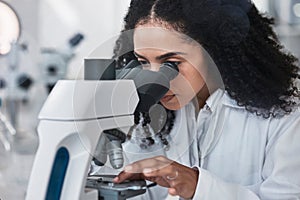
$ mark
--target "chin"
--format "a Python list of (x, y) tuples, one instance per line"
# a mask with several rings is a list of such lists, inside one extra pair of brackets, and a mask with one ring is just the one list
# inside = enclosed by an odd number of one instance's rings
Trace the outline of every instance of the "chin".
[(170, 110), (178, 110), (185, 106), (186, 105), (181, 105), (178, 101), (172, 102), (174, 101), (171, 101), (167, 102), (161, 102), (162, 105), (166, 108)]

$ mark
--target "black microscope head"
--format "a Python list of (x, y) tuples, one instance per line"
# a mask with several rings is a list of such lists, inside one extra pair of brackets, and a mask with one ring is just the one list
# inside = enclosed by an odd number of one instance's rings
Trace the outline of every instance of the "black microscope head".
[(161, 65), (158, 71), (154, 71), (143, 69), (143, 68), (140, 62), (136, 60), (133, 60), (127, 64), (121, 71), (117, 76), (117, 79), (129, 79), (133, 80), (136, 86), (137, 90), (140, 100), (138, 105), (135, 111), (144, 112), (149, 112), (150, 108), (154, 105), (158, 103), (163, 96), (167, 93), (170, 87), (170, 81), (174, 79), (178, 74), (178, 68), (177, 63), (173, 62), (166, 62)]

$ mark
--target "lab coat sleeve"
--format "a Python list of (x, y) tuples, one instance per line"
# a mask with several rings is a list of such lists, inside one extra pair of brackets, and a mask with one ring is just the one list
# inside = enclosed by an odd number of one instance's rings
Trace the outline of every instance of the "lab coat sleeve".
[(194, 192), (193, 200), (217, 200), (221, 199), (240, 200), (259, 200), (258, 196), (254, 193), (251, 191), (243, 187), (236, 184), (227, 183), (223, 181), (209, 172), (209, 171), (202, 169), (198, 167), (199, 173), (198, 181), (195, 193)]
[(295, 115), (295, 119), (287, 118), (287, 120), (281, 120), (278, 125), (274, 132), (284, 132), (281, 135), (270, 138), (269, 144), (267, 145), (266, 152), (265, 163), (262, 172), (263, 181), (259, 189), (259, 195), (262, 199), (283, 200), (281, 199), (290, 200), (300, 200), (300, 115)]
[(284, 120), (277, 121), (278, 125), (273, 129), (267, 145), (266, 144), (265, 161), (262, 171), (262, 180), (257, 191), (254, 192), (246, 187), (241, 185), (225, 182), (208, 171), (198, 167), (199, 171), (198, 183), (194, 195), (193, 199), (198, 200), (216, 200), (220, 199), (241, 200), (299, 200), (300, 198), (300, 118), (299, 116), (295, 118), (288, 118)]

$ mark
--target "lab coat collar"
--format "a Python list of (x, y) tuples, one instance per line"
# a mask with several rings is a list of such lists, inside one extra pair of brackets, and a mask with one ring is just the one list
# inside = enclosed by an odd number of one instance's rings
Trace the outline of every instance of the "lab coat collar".
[(206, 101), (206, 109), (208, 109), (212, 112), (214, 112), (216, 109), (218, 104), (223, 103), (222, 101), (225, 91), (221, 89), (218, 89), (212, 93), (208, 98)]
[(220, 103), (227, 106), (240, 109), (244, 107), (240, 107), (242, 106), (237, 105), (236, 101), (230, 97), (226, 91), (222, 89), (217, 89), (216, 91), (212, 93), (206, 101), (206, 105), (211, 112), (214, 112), (216, 109), (218, 104), (220, 104)]

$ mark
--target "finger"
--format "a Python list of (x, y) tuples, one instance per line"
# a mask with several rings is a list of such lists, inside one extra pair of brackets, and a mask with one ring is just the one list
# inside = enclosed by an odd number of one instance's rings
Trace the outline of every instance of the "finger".
[(152, 168), (145, 168), (143, 171), (144, 176), (147, 177), (153, 177), (151, 176), (158, 177), (172, 177), (177, 178), (178, 174), (178, 170), (176, 166), (173, 164), (168, 164), (170, 165), (165, 165), (167, 166), (157, 168), (157, 167), (150, 169)]
[[(128, 171), (138, 173), (143, 173), (146, 168), (146, 171), (147, 173), (151, 171), (155, 171), (155, 170), (163, 168), (167, 166), (173, 162), (165, 157), (161, 156), (157, 156), (157, 157), (150, 158), (141, 160), (133, 163), (130, 166), (130, 170), (125, 170)], [(150, 171), (147, 172), (147, 170), (148, 170)]]
[(120, 183), (124, 181), (124, 179), (125, 181), (127, 176), (123, 175), (126, 173), (123, 171), (119, 173), (113, 180), (113, 182), (118, 183)]
[(127, 172), (134, 173), (142, 173), (145, 168), (152, 168), (157, 164), (156, 161), (157, 160), (149, 159), (144, 159), (146, 160), (141, 160), (133, 163), (128, 166), (127, 166), (123, 169)]
[(116, 183), (120, 183), (124, 181), (129, 179), (130, 180), (135, 180), (142, 179), (144, 178), (142, 174), (137, 172), (142, 171), (142, 169), (140, 169), (140, 165), (141, 167), (144, 163), (145, 162), (149, 162), (146, 160), (142, 160), (144, 161), (140, 161), (133, 163), (130, 165), (125, 166), (123, 171), (119, 173), (119, 175), (112, 180)]
[(158, 177), (145, 177), (145, 179), (152, 182), (156, 182), (160, 180), (159, 179)]
[(116, 183), (120, 183), (126, 180), (137, 180), (144, 179), (142, 174), (132, 173), (124, 171), (120, 172), (122, 173), (118, 173), (120, 174), (112, 180)]
[(127, 179), (133, 180), (134, 179), (143, 179), (147, 177), (158, 177), (170, 174), (172, 174), (172, 168), (168, 170), (167, 168), (173, 161), (170, 160), (162, 156), (158, 156), (152, 158), (141, 160), (133, 163), (125, 167), (123, 171), (114, 179), (114, 182), (118, 183), (122, 182)]
[(171, 187), (170, 184), (161, 177), (144, 177), (144, 179), (152, 182), (158, 184), (156, 185), (160, 185), (160, 186), (168, 188)]
[(173, 196), (179, 195), (178, 194), (175, 188), (168, 188), (168, 193)]

